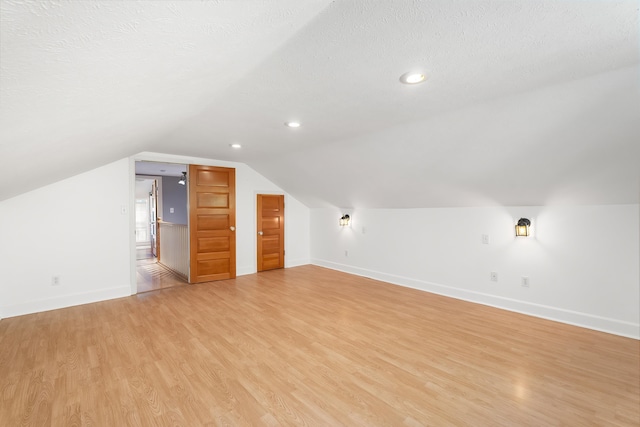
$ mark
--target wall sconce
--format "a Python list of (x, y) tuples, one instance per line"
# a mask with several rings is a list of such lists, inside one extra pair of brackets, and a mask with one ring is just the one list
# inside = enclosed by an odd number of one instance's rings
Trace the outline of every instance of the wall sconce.
[(529, 227), (531, 223), (529, 219), (525, 218), (520, 218), (522, 219), (519, 219), (517, 224), (515, 227), (516, 232), (516, 236), (529, 236)]
[(182, 185), (186, 185), (186, 179), (187, 181), (186, 172), (182, 172), (182, 176), (178, 182), (178, 184)]
[(342, 226), (348, 226), (350, 221), (350, 217), (348, 214), (344, 214), (340, 219), (339, 223), (341, 227)]

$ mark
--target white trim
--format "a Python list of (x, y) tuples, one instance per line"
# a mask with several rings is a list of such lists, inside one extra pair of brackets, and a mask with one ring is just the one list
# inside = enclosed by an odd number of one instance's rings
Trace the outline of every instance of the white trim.
[(44, 299), (37, 300), (11, 306), (6, 306), (1, 308), (3, 317), (12, 317), (75, 306), (130, 296), (131, 290), (129, 286), (123, 286), (116, 288), (112, 288), (99, 290), (86, 293), (79, 293)]
[(257, 272), (255, 268), (249, 267), (236, 267), (236, 277), (241, 276), (252, 274), (254, 274)]
[(304, 259), (288, 260), (285, 256), (285, 268), (290, 268), (305, 265), (311, 264), (311, 260), (309, 259)]
[(640, 324), (629, 322), (543, 305), (477, 292), (465, 290), (441, 284), (404, 277), (319, 259), (311, 258), (311, 264), (356, 275), (375, 279), (397, 285), (467, 301), (545, 319), (635, 339), (640, 339)]

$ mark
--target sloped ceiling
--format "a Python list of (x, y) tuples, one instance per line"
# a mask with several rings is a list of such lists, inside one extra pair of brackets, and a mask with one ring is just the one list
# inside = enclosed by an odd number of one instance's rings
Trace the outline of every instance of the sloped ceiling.
[[(640, 195), (640, 74), (638, 1), (470, 1), (345, 0), (179, 1), (34, 1), (0, 0), (0, 95), (1, 143), (0, 200), (144, 150), (246, 163), (309, 206), (394, 207), (638, 203)], [(426, 72), (427, 82), (413, 86), (399, 84), (398, 76), (415, 68)], [(303, 125), (296, 130), (283, 126), (288, 120), (299, 120)], [(241, 143), (243, 149), (231, 150), (230, 143)]]

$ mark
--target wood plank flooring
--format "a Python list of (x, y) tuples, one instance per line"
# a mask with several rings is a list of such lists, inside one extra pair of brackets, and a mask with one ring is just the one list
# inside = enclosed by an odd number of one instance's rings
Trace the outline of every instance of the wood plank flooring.
[(313, 266), (302, 266), (217, 282), (186, 286), (99, 303), (0, 320), (0, 426), (201, 426), (208, 425), (407, 426), (548, 426), (638, 426), (640, 422), (640, 345), (638, 341), (468, 303)]

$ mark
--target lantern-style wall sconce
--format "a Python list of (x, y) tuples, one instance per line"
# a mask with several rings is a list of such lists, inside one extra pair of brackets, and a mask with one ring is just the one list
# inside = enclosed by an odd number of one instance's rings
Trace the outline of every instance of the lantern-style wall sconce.
[(340, 226), (348, 226), (350, 222), (350, 217), (348, 214), (344, 214), (340, 219), (339, 222)]
[(530, 220), (526, 218), (522, 218), (520, 219), (519, 219), (517, 224), (515, 227), (516, 232), (516, 236), (525, 236), (523, 237), (529, 236), (529, 228), (531, 224)]

